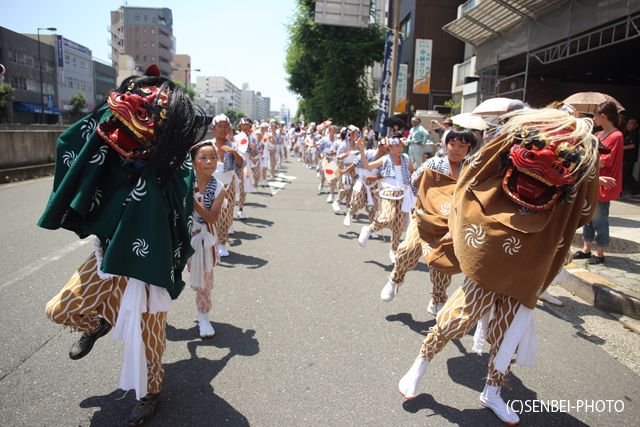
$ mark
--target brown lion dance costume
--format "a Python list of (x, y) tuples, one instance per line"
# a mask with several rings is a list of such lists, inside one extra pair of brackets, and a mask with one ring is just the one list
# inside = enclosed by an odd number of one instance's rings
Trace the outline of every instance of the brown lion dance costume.
[(125, 342), (125, 354), (119, 387), (125, 390), (135, 389), (138, 401), (129, 420), (130, 425), (140, 425), (152, 415), (157, 403), (164, 372), (161, 360), (165, 346), (165, 329), (167, 312), (185, 285), (180, 275), (193, 251), (190, 244), (192, 223), (194, 178), (188, 155), (190, 147), (205, 137), (207, 124), (204, 113), (195, 106), (184, 92), (167, 79), (158, 76), (157, 67), (151, 66), (146, 75), (129, 78), (88, 116), (69, 128), (58, 140), (54, 186), (48, 205), (38, 225), (48, 229), (64, 228), (74, 232), (81, 238), (96, 235), (94, 251), (78, 269), (63, 289), (46, 305), (46, 314), (53, 321), (83, 333), (72, 347), (68, 357), (77, 360), (87, 355), (97, 339), (107, 334), (114, 327), (113, 339)]
[[(576, 229), (590, 221), (596, 206), (598, 189), (598, 160), (597, 141), (591, 136), (592, 122), (587, 119), (578, 119), (565, 112), (547, 109), (543, 110), (522, 110), (512, 113), (499, 136), (469, 159), (457, 182), (448, 223), (455, 255), (465, 276), (464, 282), (437, 315), (436, 323), (424, 341), (419, 355), (410, 370), (400, 381), (399, 390), (408, 400), (414, 397), (429, 362), (450, 340), (462, 338), (486, 314), (493, 310), (493, 317), (488, 325), (486, 339), (491, 345), (489, 369), (485, 388), (480, 398), (481, 403), (494, 411), (499, 418), (508, 425), (516, 425), (520, 419), (500, 398), (500, 389), (505, 383), (512, 358), (517, 351), (516, 363), (532, 367), (535, 361), (536, 342), (532, 316), (538, 297), (549, 285), (562, 267)], [(515, 265), (520, 268), (504, 268)]]

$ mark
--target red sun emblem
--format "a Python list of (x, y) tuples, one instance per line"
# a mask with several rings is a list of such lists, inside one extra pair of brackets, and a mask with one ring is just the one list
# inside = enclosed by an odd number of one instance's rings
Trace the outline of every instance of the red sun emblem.
[(334, 171), (329, 169), (328, 169), (325, 171), (327, 175), (333, 175), (334, 173)]
[(248, 141), (246, 140), (248, 139), (244, 139), (240, 141), (241, 146), (242, 145), (246, 145)]

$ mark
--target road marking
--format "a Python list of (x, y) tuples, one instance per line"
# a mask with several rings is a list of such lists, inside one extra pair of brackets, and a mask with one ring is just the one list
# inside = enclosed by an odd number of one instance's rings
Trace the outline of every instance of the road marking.
[(276, 176), (276, 181), (274, 182), (269, 182), (269, 186), (271, 190), (272, 196), (273, 196), (287, 184), (287, 182), (283, 182), (283, 180), (294, 180), (298, 178), (294, 176), (288, 176), (281, 172), (278, 172)]
[(3, 289), (17, 282), (21, 281), (30, 275), (41, 269), (52, 262), (56, 261), (65, 255), (94, 241), (94, 238), (88, 238), (76, 241), (68, 245), (48, 256), (21, 269), (11, 281), (0, 285), (0, 289)]

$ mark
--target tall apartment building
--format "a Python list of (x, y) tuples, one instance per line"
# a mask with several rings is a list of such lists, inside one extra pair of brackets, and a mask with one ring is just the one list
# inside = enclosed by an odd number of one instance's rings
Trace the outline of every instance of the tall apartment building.
[(196, 80), (196, 94), (207, 94), (207, 96), (215, 96), (221, 98), (227, 99), (225, 107), (231, 108), (235, 110), (240, 110), (242, 105), (242, 91), (225, 77), (221, 76), (198, 76)]
[(110, 56), (114, 68), (119, 69), (119, 55), (128, 55), (132, 57), (137, 65), (144, 69), (155, 63), (158, 67), (162, 77), (171, 78), (173, 71), (173, 61), (174, 39), (172, 31), (172, 10), (167, 8), (145, 8), (124, 6), (115, 11), (111, 11), (111, 24), (108, 28), (111, 35), (110, 45), (112, 49)]
[(183, 54), (177, 54), (173, 56), (173, 60), (172, 79), (177, 80), (185, 84), (186, 88), (191, 86), (191, 59), (189, 55)]

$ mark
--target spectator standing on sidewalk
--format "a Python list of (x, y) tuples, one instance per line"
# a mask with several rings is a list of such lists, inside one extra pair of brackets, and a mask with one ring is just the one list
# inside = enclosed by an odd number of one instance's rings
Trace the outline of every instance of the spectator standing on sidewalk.
[[(618, 112), (615, 103), (609, 101), (598, 105), (594, 118), (595, 125), (604, 128), (597, 136), (599, 142), (609, 148), (612, 152), (600, 155), (600, 182), (597, 207), (591, 221), (583, 227), (583, 233), (584, 245), (582, 250), (577, 252), (573, 255), (573, 259), (587, 259), (589, 264), (600, 264), (605, 262), (604, 249), (610, 245), (609, 232), (609, 213), (610, 201), (616, 200), (620, 197), (622, 190), (623, 135), (621, 131), (625, 129), (625, 120)], [(591, 248), (594, 238), (597, 245), (596, 255), (591, 255)]]
[(637, 187), (637, 183), (633, 175), (633, 169), (634, 163), (638, 160), (639, 144), (638, 121), (634, 118), (630, 118), (627, 123), (624, 137), (623, 160), (623, 165), (622, 180), (623, 188), (630, 190), (631, 194), (635, 195), (640, 193), (639, 189)]
[[(440, 136), (440, 147), (437, 152), (436, 155), (441, 157), (446, 154), (446, 150), (447, 150), (445, 141), (447, 133), (453, 128), (452, 118), (446, 115), (443, 119), (443, 125), (436, 120), (431, 120), (430, 131), (432, 135), (436, 131)], [(434, 129), (437, 125), (438, 129)]]
[(430, 137), (428, 131), (422, 127), (420, 118), (416, 116), (411, 119), (412, 127), (406, 140), (409, 145), (409, 157), (415, 169), (422, 165), (425, 152), (425, 144)]

